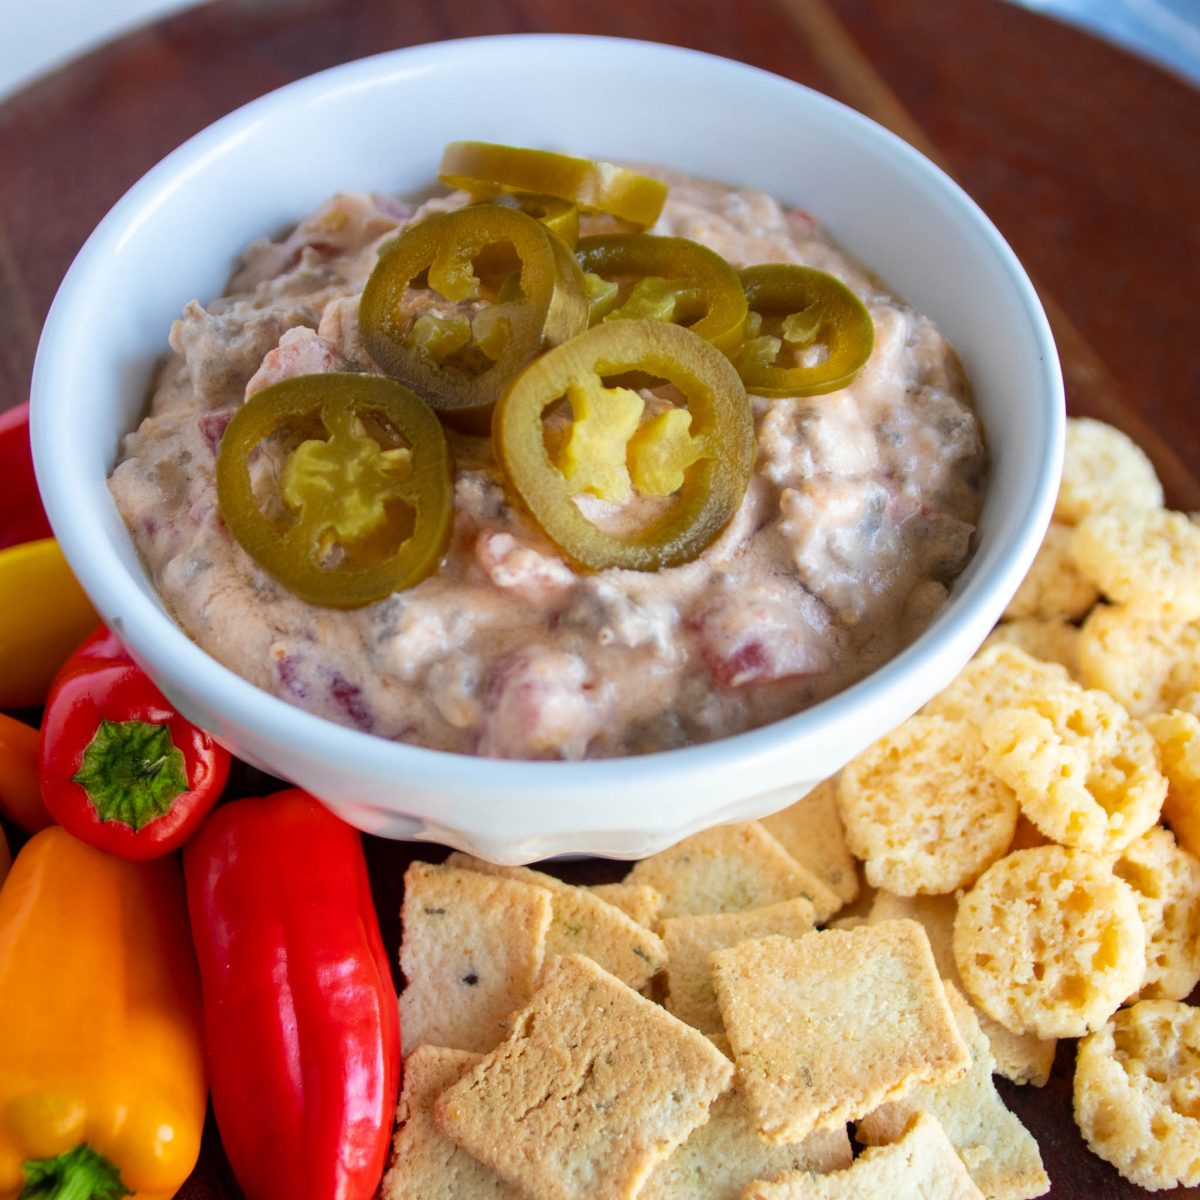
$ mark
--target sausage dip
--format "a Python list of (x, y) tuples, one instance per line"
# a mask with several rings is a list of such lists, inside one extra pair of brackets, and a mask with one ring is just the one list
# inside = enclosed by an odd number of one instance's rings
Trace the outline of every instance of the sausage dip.
[[(834, 246), (811, 216), (766, 196), (655, 171), (672, 186), (654, 233), (694, 238), (739, 267), (762, 262), (801, 262), (840, 277), (864, 300), (875, 324), (870, 361), (847, 388), (822, 396), (771, 400), (750, 396), (758, 442), (755, 471), (740, 509), (720, 537), (693, 563), (650, 573), (612, 570), (590, 575), (572, 568), (514, 503), (485, 440), (448, 432), (456, 463), (455, 525), (441, 569), (409, 590), (352, 612), (311, 606), (276, 584), (233, 540), (218, 512), (213, 471), (222, 433), (239, 404), (265, 387), (298, 374), (376, 370), (358, 338), (358, 298), (383, 244), (409, 223), (467, 203), (462, 192), (414, 206), (381, 195), (337, 194), (285, 237), (251, 244), (225, 295), (206, 307), (191, 301), (170, 332), (170, 354), (159, 369), (148, 416), (125, 440), (110, 488), (154, 583), (182, 627), (204, 649), (257, 686), (313, 713), (379, 736), (443, 750), (505, 758), (586, 758), (641, 754), (716, 739), (790, 715), (838, 691), (892, 657), (930, 623), (971, 554), (986, 472), (984, 440), (957, 357), (935, 327)], [(611, 220), (585, 216), (583, 233), (608, 232)], [(587, 497), (599, 520), (606, 505)]]

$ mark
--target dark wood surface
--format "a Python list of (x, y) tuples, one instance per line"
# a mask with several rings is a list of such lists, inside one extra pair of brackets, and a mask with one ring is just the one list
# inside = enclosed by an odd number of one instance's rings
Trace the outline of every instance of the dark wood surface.
[[(1175, 507), (1200, 508), (1200, 356), (1194, 311), (1200, 275), (1200, 93), (1156, 68), (1081, 33), (996, 0), (742, 0), (737, 6), (712, 0), (379, 0), (219, 0), (113, 42), (0, 103), (0, 410), (26, 398), (38, 332), (59, 280), (93, 225), (139, 176), (179, 142), (234, 107), (283, 83), (339, 62), (393, 47), (474, 34), (545, 31), (612, 34), (676, 43), (746, 61), (825, 91), (885, 124), (945, 166), (992, 217), (1033, 275), (1050, 315), (1062, 357), (1071, 412), (1101, 417), (1127, 430), (1149, 449)], [(1037, 1135), (1058, 1197), (1116, 1198), (1143, 1195), (1085, 1149), (1071, 1120), (1072, 1045), (1062, 1044), (1051, 1084), (1039, 1091), (1002, 1085), (1005, 1098)], [(400, 880), (409, 853), (403, 845), (367, 841), (386, 941), (397, 948)], [(187, 1200), (222, 1200), (238, 1193), (211, 1126), (201, 1164), (181, 1194)], [(576, 869), (612, 879), (621, 869), (598, 863)], [(1200, 1198), (1200, 1188), (1171, 1193)]]

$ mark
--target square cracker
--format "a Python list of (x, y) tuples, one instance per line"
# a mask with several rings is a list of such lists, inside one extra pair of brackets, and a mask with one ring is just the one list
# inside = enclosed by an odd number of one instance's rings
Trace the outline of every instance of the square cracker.
[(759, 1138), (741, 1090), (736, 1086), (713, 1103), (708, 1121), (694, 1131), (687, 1141), (657, 1167), (638, 1194), (638, 1200), (739, 1200), (745, 1187), (756, 1179), (773, 1178), (789, 1171), (812, 1171), (823, 1173), (850, 1166), (853, 1154), (845, 1127), (814, 1132), (798, 1144), (768, 1145)]
[(447, 865), (543, 887), (552, 893), (553, 917), (546, 934), (545, 957), (576, 953), (585, 955), (634, 989), (641, 989), (665, 967), (667, 959), (665, 947), (660, 937), (623, 911), (586, 888), (568, 884), (551, 875), (527, 868), (498, 866), (456, 851), (447, 858)]
[(649, 884), (663, 896), (662, 917), (738, 912), (804, 896), (815, 906), (818, 921), (824, 921), (841, 907), (841, 899), (826, 883), (796, 861), (758, 821), (711, 828), (636, 864), (627, 878), (628, 883)]
[(816, 922), (815, 908), (807, 899), (798, 898), (743, 912), (669, 918), (661, 924), (661, 931), (668, 955), (666, 1008), (676, 1016), (704, 1032), (720, 1031), (723, 1027), (713, 986), (710, 956), (713, 951), (772, 935), (798, 937), (812, 930)]
[(614, 883), (593, 885), (590, 889), (592, 893), (609, 903), (619, 908), (638, 923), (652, 929), (657, 927), (663, 899), (657, 890), (647, 885), (643, 885), (620, 882)]
[[(925, 929), (938, 970), (943, 980), (965, 993), (953, 954), (953, 928), (957, 907), (957, 900), (950, 895), (902, 897), (882, 890), (876, 893), (869, 919), (872, 924), (887, 920), (908, 919), (918, 921)], [(996, 1072), (1016, 1083), (1041, 1087), (1048, 1081), (1055, 1057), (1058, 1042), (1054, 1039), (1042, 1039), (1031, 1033), (1015, 1034), (987, 1015), (977, 1010), (978, 1019), (996, 1063)], [(1022, 823), (1018, 822), (1018, 837)]]
[(796, 1171), (771, 1182), (755, 1181), (743, 1194), (742, 1200), (936, 1200), (985, 1200), (984, 1195), (972, 1181), (936, 1119), (926, 1114), (918, 1114), (911, 1121), (903, 1136), (891, 1145), (866, 1149), (847, 1169), (824, 1175)]
[(543, 984), (525, 1009), (514, 1018), (511, 1037), (440, 1097), (435, 1109), (438, 1126), (456, 1142), (522, 1191), (531, 1200), (632, 1200), (652, 1170), (707, 1119), (710, 1104), (731, 1085), (734, 1066), (704, 1036), (645, 999), (582, 955), (554, 959), (546, 968)]
[(937, 1119), (976, 1185), (991, 1200), (1030, 1200), (1046, 1193), (1050, 1187), (1036, 1140), (1002, 1101), (991, 1079), (994, 1063), (987, 1039), (971, 1006), (953, 985), (946, 984), (947, 997), (973, 1061), (966, 1075), (953, 1082), (938, 1086), (918, 1084), (898, 1100), (886, 1104), (857, 1123), (856, 1138), (868, 1146), (897, 1141), (915, 1113), (925, 1111)]
[(404, 1080), (397, 1111), (397, 1131), (394, 1139), (392, 1163), (379, 1188), (382, 1200), (519, 1200), (519, 1193), (443, 1135), (435, 1125), (432, 1109), (439, 1095), (479, 1062), (481, 1054), (422, 1044), (410, 1054), (405, 1065)]
[(781, 811), (762, 819), (761, 823), (799, 863), (823, 879), (845, 905), (853, 902), (859, 893), (859, 880), (855, 861), (848, 847), (836, 797), (836, 778), (831, 778), (820, 783), (801, 799)]
[(740, 1079), (762, 1136), (769, 1141), (798, 1141), (812, 1131), (861, 1117), (919, 1082), (948, 1082), (966, 1072), (971, 1059), (951, 1012), (923, 928), (913, 921), (892, 921), (847, 931), (829, 930), (791, 939), (772, 937), (735, 946), (712, 954), (715, 989)]
[(507, 1016), (528, 1002), (543, 966), (545, 940), (552, 916), (552, 894), (545, 889), (525, 883), (414, 861), (406, 872), (402, 919), (401, 967), (407, 983), (399, 1001), (405, 1045), (416, 1046), (425, 1043), (487, 1053), (505, 1036)]

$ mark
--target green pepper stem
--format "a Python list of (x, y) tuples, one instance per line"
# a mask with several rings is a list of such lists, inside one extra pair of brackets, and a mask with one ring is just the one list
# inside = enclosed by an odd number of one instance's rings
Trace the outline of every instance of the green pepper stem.
[(151, 821), (169, 812), (175, 800), (189, 789), (183, 752), (173, 743), (168, 726), (135, 720), (118, 722), (103, 719), (83, 753), (79, 769), (71, 780), (83, 787), (102, 822), (115, 821), (128, 825), (136, 832)]
[(116, 1200), (133, 1194), (122, 1182), (117, 1167), (84, 1142), (71, 1150), (52, 1158), (27, 1160), (23, 1165), (25, 1184), (17, 1200)]

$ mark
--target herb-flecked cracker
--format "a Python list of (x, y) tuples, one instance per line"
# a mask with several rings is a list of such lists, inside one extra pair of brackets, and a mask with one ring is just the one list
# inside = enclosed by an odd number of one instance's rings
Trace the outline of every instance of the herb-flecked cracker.
[(380, 1187), (380, 1200), (518, 1200), (521, 1194), (443, 1135), (435, 1125), (432, 1109), (439, 1095), (479, 1062), (481, 1054), (422, 1044), (409, 1055), (405, 1065), (403, 1087), (399, 1100), (392, 1161)]
[(657, 927), (662, 904), (662, 897), (656, 890), (648, 885), (642, 885), (619, 882), (615, 883), (591, 885), (590, 890), (604, 901), (620, 909), (638, 923), (652, 929)]
[(662, 917), (738, 912), (799, 897), (807, 898), (816, 908), (818, 921), (824, 921), (841, 907), (841, 899), (823, 880), (797, 862), (758, 821), (710, 828), (636, 864), (626, 882), (649, 884), (663, 896)]
[(958, 990), (949, 984), (946, 991), (955, 1019), (971, 1054), (972, 1066), (964, 1077), (941, 1086), (916, 1085), (901, 1099), (888, 1103), (856, 1124), (856, 1138), (868, 1146), (896, 1142), (915, 1113), (925, 1111), (937, 1119), (976, 1185), (991, 1200), (1030, 1200), (1047, 1192), (1050, 1187), (1036, 1140), (1002, 1101), (992, 1081), (994, 1063), (987, 1039), (972, 1008)]
[(591, 889), (568, 884), (551, 875), (527, 868), (498, 866), (456, 851), (447, 860), (447, 865), (543, 887), (553, 895), (553, 917), (546, 934), (545, 954), (547, 958), (562, 954), (579, 953), (591, 958), (634, 989), (641, 989), (666, 966), (666, 952), (660, 937), (624, 912), (595, 894)]
[(913, 1117), (902, 1137), (889, 1145), (868, 1148), (845, 1170), (823, 1175), (800, 1172), (790, 1173), (773, 1182), (755, 1182), (743, 1193), (742, 1200), (985, 1200), (984, 1195), (972, 1181), (959, 1157), (935, 1118), (924, 1112)]
[(430, 1044), (487, 1053), (503, 1038), (508, 1015), (528, 1002), (543, 966), (545, 940), (552, 916), (552, 894), (545, 889), (525, 883), (414, 861), (406, 873), (402, 913), (403, 935), (399, 959), (407, 983), (399, 1002), (405, 1046)]
[[(903, 897), (884, 891), (878, 891), (868, 919), (874, 924), (886, 920), (909, 919), (918, 921), (926, 931), (938, 970), (943, 980), (960, 991), (964, 990), (954, 958), (953, 941), (957, 899), (950, 895)], [(1041, 1039), (1030, 1033), (1016, 1034), (980, 1010), (976, 1014), (996, 1062), (996, 1071), (1013, 1082), (1041, 1087), (1048, 1081), (1055, 1060), (1057, 1039)]]
[(771, 935), (797, 937), (813, 930), (816, 914), (811, 903), (802, 897), (742, 912), (670, 918), (662, 923), (661, 930), (669, 959), (666, 1006), (674, 1015), (706, 1033), (722, 1030), (721, 1015), (713, 989), (710, 956), (713, 951)]
[(971, 1059), (953, 1018), (924, 930), (913, 921), (892, 921), (846, 931), (828, 930), (793, 939), (773, 937), (743, 944), (712, 954), (715, 989), (740, 1079), (762, 1136), (768, 1141), (797, 1141), (814, 1130), (861, 1117), (918, 1082), (948, 1082), (966, 1072)]
[(585, 957), (574, 955), (553, 960), (546, 968), (543, 983), (527, 1007), (513, 1018), (511, 1036), (439, 1099), (435, 1115), (442, 1131), (533, 1200), (633, 1200), (650, 1172), (707, 1119), (709, 1107), (732, 1083), (733, 1065), (706, 1037), (639, 995)]
[(845, 904), (853, 903), (859, 892), (858, 875), (854, 859), (846, 842), (845, 832), (836, 802), (836, 780), (832, 778), (820, 782), (806, 795), (783, 810), (762, 819), (761, 823), (799, 863), (823, 879)]
[(848, 1167), (852, 1160), (851, 1146), (845, 1127), (815, 1131), (800, 1143), (777, 1145), (765, 1144), (759, 1137), (741, 1091), (736, 1085), (713, 1103), (708, 1121), (695, 1130), (684, 1144), (659, 1165), (638, 1194), (638, 1200), (739, 1200), (745, 1187), (756, 1179), (773, 1178), (788, 1171), (801, 1170), (822, 1173)]

